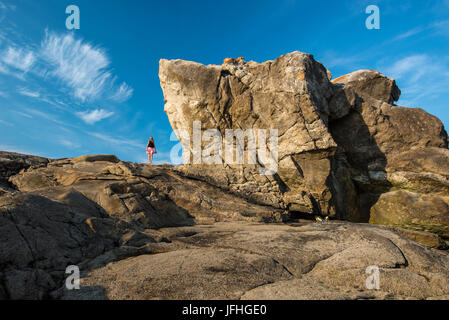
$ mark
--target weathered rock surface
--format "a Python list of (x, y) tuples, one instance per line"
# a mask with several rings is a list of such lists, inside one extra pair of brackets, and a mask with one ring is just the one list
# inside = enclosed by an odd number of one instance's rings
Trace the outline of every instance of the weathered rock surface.
[[(292, 226), (275, 224), (269, 225), (227, 222), (208, 226), (183, 227), (157, 230), (161, 234), (181, 249), (164, 253), (134, 257), (111, 263), (85, 275), (81, 280), (81, 291), (58, 290), (53, 294), (64, 299), (278, 299), (394, 299), (443, 297), (449, 293), (449, 258), (448, 253), (427, 248), (393, 232), (388, 228), (339, 222), (311, 224), (300, 224)], [(369, 265), (377, 265), (380, 270), (380, 290), (368, 290), (365, 285), (368, 276), (365, 272)]]
[[(444, 204), (449, 204), (449, 155), (447, 134), (440, 120), (421, 109), (395, 106), (401, 92), (393, 80), (374, 70), (360, 70), (330, 81), (327, 70), (309, 54), (294, 52), (264, 63), (246, 62), (242, 59), (227, 59), (223, 65), (205, 65), (181, 60), (160, 60), (160, 79), (166, 102), (165, 110), (174, 129), (185, 129), (191, 135), (194, 121), (201, 121), (203, 129), (218, 129), (224, 138), (227, 129), (279, 129), (279, 167), (275, 176), (260, 178), (257, 166), (192, 164), (177, 169), (182, 172), (221, 187), (252, 202), (301, 213), (330, 216), (353, 221), (378, 223), (408, 227), (412, 225), (414, 230), (431, 230), (448, 237), (447, 227), (448, 211)], [(182, 144), (193, 153), (192, 141), (179, 134)], [(415, 209), (431, 204), (437, 211)], [(408, 202), (411, 193), (415, 193), (413, 202)]]
[(40, 157), (28, 155), (24, 155), (16, 153), (0, 151), (0, 194), (2, 194), (7, 188), (8, 190), (10, 186), (7, 180), (11, 176), (16, 174), (22, 170), (28, 168), (32, 166), (38, 167), (47, 163), (48, 163), (48, 159)]
[(399, 100), (401, 92), (399, 88), (398, 88), (394, 79), (388, 78), (379, 72), (372, 70), (359, 70), (332, 80), (332, 83), (339, 84), (344, 86), (344, 91), (353, 91), (363, 99), (366, 98), (373, 98), (391, 104)]
[[(423, 232), (342, 222), (320, 223), (301, 222), (288, 225), (280, 222), (287, 219), (284, 212), (269, 206), (260, 206), (201, 180), (189, 178), (176, 168), (169, 166), (150, 166), (123, 162), (112, 156), (86, 156), (72, 159), (48, 160), (46, 164), (25, 169), (8, 178), (10, 186), (0, 198), (0, 299), (286, 299), (372, 299), (443, 298), (449, 294), (449, 257), (447, 252), (433, 248), (445, 249), (446, 245), (438, 236)], [(366, 277), (365, 270), (368, 265), (378, 265), (381, 270), (381, 291), (367, 290), (364, 286)], [(81, 290), (70, 291), (65, 288), (66, 266), (77, 265), (81, 271)], [(406, 285), (406, 281), (416, 281), (416, 285)]]
[[(50, 290), (61, 284), (66, 266), (93, 263), (100, 261), (164, 250), (164, 241), (151, 235), (150, 229), (164, 227), (192, 225), (196, 223), (210, 224), (219, 221), (282, 221), (284, 213), (274, 208), (252, 204), (204, 182), (187, 179), (177, 174), (171, 166), (153, 167), (122, 162), (114, 156), (85, 156), (71, 159), (39, 161), (38, 165), (31, 166), (9, 177), (8, 186), (0, 195), (0, 271), (1, 295), (13, 299), (37, 299), (48, 298)], [(26, 156), (11, 155), (17, 162), (10, 169), (20, 168)], [(163, 245), (153, 245), (161, 241)]]
[(104, 214), (143, 228), (157, 228), (199, 223), (213, 223), (219, 221), (233, 221), (237, 220), (258, 221), (282, 221), (283, 211), (273, 208), (249, 203), (205, 182), (197, 181), (185, 178), (177, 173), (171, 166), (148, 166), (119, 161), (116, 157), (110, 158), (106, 156), (87, 156), (78, 158), (51, 161), (47, 166), (25, 171), (8, 179), (19, 191), (34, 193), (75, 208), (84, 213), (90, 213), (95, 207)]
[[(299, 211), (318, 212), (333, 216), (337, 213), (331, 190), (339, 181), (331, 178), (332, 157), (337, 146), (328, 129), (329, 116), (333, 114), (328, 102), (333, 93), (332, 84), (328, 79), (327, 70), (309, 54), (295, 52), (261, 64), (234, 60), (219, 66), (205, 66), (197, 63), (178, 60), (160, 60), (160, 79), (166, 101), (165, 109), (173, 129), (186, 130), (192, 137), (194, 121), (200, 121), (203, 129), (218, 129), (222, 136), (226, 137), (226, 129), (254, 129), (278, 129), (279, 175), (270, 178), (268, 190), (273, 196), (266, 199), (256, 196), (258, 203)], [(231, 182), (231, 190), (241, 186), (242, 192), (260, 185), (258, 181), (259, 170), (250, 166), (245, 166), (245, 179), (243, 183), (240, 175), (235, 184)], [(216, 175), (227, 175), (228, 169), (218, 166), (203, 166), (201, 170), (204, 176), (209, 176), (211, 180), (216, 180)], [(192, 143), (180, 135), (181, 143), (194, 154), (195, 150)], [(264, 165), (264, 161), (257, 157), (257, 163)]]
[(353, 221), (369, 221), (373, 223), (393, 225), (419, 230), (430, 231), (448, 237), (449, 207), (449, 155), (447, 134), (440, 120), (421, 109), (400, 107), (390, 104), (400, 96), (393, 80), (387, 78), (374, 71), (364, 70), (332, 80), (335, 85), (343, 85), (343, 90), (356, 93), (360, 97), (353, 107), (349, 115), (330, 124), (332, 134), (339, 147), (343, 149), (351, 166), (352, 178), (359, 190), (359, 212)]

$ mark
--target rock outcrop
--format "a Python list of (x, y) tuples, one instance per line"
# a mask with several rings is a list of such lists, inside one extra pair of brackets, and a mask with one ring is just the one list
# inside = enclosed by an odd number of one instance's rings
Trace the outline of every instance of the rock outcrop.
[(352, 178), (358, 190), (359, 212), (353, 221), (369, 221), (373, 223), (394, 225), (417, 230), (431, 231), (449, 237), (449, 163), (448, 136), (440, 120), (421, 109), (396, 106), (389, 103), (399, 98), (399, 91), (395, 86), (394, 81), (385, 77), (374, 71), (359, 71), (333, 80), (334, 85), (341, 86), (343, 91), (353, 92), (360, 97), (349, 115), (330, 124), (332, 134), (339, 146), (344, 150), (352, 171)]
[(221, 189), (200, 181), (193, 181), (180, 175), (170, 166), (153, 167), (126, 162), (122, 162), (114, 156), (84, 156), (79, 158), (50, 161), (46, 166), (24, 171), (8, 179), (19, 191), (33, 193), (78, 209), (82, 212), (88, 214), (96, 206), (102, 214), (125, 221), (140, 228), (154, 228), (169, 227), (197, 223), (214, 223), (220, 221), (235, 221), (240, 220), (253, 221), (282, 222), (283, 212), (274, 208), (249, 203), (233, 195), (227, 194)]
[[(160, 78), (166, 102), (165, 109), (174, 130), (186, 130), (188, 134), (178, 135), (184, 148), (195, 154), (191, 138), (194, 121), (200, 121), (203, 129), (217, 129), (224, 138), (227, 130), (278, 129), (278, 169), (275, 175), (261, 178), (257, 167), (249, 164), (231, 165), (190, 164), (179, 168), (185, 175), (207, 181), (257, 204), (268, 205), (300, 214), (315, 214), (360, 222), (368, 222), (400, 226), (418, 230), (429, 230), (448, 237), (449, 161), (448, 137), (440, 120), (421, 109), (394, 106), (401, 93), (394, 80), (374, 70), (361, 70), (330, 81), (327, 69), (308, 54), (293, 52), (275, 60), (259, 63), (227, 59), (223, 65), (205, 65), (181, 60), (160, 60)], [(436, 209), (418, 209), (429, 205)], [(257, 161), (258, 166), (264, 166), (263, 161)]]
[[(449, 294), (449, 258), (445, 241), (431, 233), (345, 222), (314, 223), (303, 220), (289, 220), (283, 211), (269, 206), (258, 205), (201, 180), (188, 178), (177, 168), (169, 166), (153, 166), (123, 162), (113, 156), (84, 156), (72, 159), (47, 160), (36, 166), (31, 166), (9, 177), (9, 186), (0, 197), (0, 299), (290, 299), (372, 299), (443, 298)], [(380, 292), (365, 288), (366, 269), (370, 264), (380, 267), (381, 283)], [(68, 290), (65, 285), (67, 266), (77, 265), (81, 272), (81, 290)]]
[[(278, 129), (278, 149), (279, 169), (277, 175), (260, 179), (257, 166), (246, 165), (241, 171), (219, 166), (201, 166), (200, 173), (210, 180), (217, 180), (217, 185), (223, 185), (220, 180), (220, 176), (235, 176), (226, 187), (259, 203), (293, 211), (318, 212), (334, 216), (336, 212), (336, 204), (332, 196), (332, 189), (341, 182), (331, 178), (332, 157), (338, 148), (328, 128), (329, 117), (334, 114), (328, 102), (333, 92), (332, 85), (328, 79), (327, 70), (310, 55), (297, 52), (261, 64), (250, 62), (231, 60), (220, 66), (205, 66), (197, 63), (178, 60), (172, 61), (160, 60), (160, 78), (166, 101), (165, 109), (173, 129), (186, 130), (189, 136), (193, 136), (193, 126), (195, 121), (201, 122), (202, 130), (218, 129), (222, 136), (226, 137), (226, 129), (242, 130), (255, 129)], [(193, 144), (180, 135), (181, 143), (194, 154)], [(196, 169), (187, 168), (185, 172), (189, 173)], [(255, 163), (264, 164), (259, 157)], [(203, 149), (208, 145), (203, 141)]]
[(9, 177), (14, 175), (21, 171), (22, 169), (26, 169), (33, 166), (38, 167), (44, 165), (48, 163), (48, 159), (40, 157), (20, 154), (16, 153), (0, 151), (0, 195), (2, 192), (10, 187), (8, 180)]
[(153, 234), (151, 230), (163, 227), (187, 226), (195, 224), (211, 224), (221, 221), (282, 222), (284, 213), (274, 208), (252, 204), (207, 183), (186, 178), (176, 173), (171, 166), (150, 167), (121, 161), (114, 156), (84, 156), (72, 159), (51, 160), (39, 158), (35, 165), (24, 164), (24, 158), (31, 161), (32, 157), (3, 153), (8, 160), (3, 163), (10, 173), (22, 165), (22, 170), (9, 177), (8, 185), (0, 195), (0, 298), (5, 296), (12, 299), (36, 299), (49, 298), (49, 292), (62, 285), (66, 266), (88, 264), (93, 260), (113, 256), (112, 260), (135, 255), (165, 250), (166, 240)]

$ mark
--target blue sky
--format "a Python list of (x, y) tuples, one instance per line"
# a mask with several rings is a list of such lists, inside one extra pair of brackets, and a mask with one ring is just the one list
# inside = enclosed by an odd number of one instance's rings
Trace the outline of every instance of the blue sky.
[[(449, 0), (391, 1), (300, 1), (288, 0), (266, 1), (220, 1), (80, 0), (0, 0), (0, 149), (57, 158), (77, 156), (83, 154), (115, 154), (125, 161), (146, 162), (145, 146), (149, 135), (154, 136), (158, 150), (156, 163), (169, 162), (169, 150), (177, 142), (170, 142), (171, 127), (163, 110), (164, 104), (158, 76), (158, 62), (160, 58), (192, 60), (206, 64), (221, 64), (224, 58), (243, 56), (247, 60), (262, 62), (296, 50), (311, 53), (329, 69), (335, 77), (360, 69), (376, 69), (397, 80), (403, 94), (398, 104), (410, 107), (420, 107), (437, 116), (449, 128)], [(73, 4), (80, 8), (81, 29), (70, 31), (66, 29), (66, 7)], [(366, 7), (373, 4), (380, 8), (380, 30), (369, 30), (365, 27)]]

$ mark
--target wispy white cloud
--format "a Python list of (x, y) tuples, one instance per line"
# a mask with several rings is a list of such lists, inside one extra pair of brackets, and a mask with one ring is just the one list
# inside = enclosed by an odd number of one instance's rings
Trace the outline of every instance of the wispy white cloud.
[(70, 33), (60, 35), (46, 31), (45, 39), (42, 41), (40, 53), (43, 60), (49, 64), (49, 74), (57, 78), (73, 90), (73, 95), (82, 101), (92, 101), (105, 96), (112, 96), (123, 101), (131, 97), (132, 93), (132, 89), (124, 82), (119, 87), (115, 84), (116, 78), (112, 73), (110, 66), (110, 61), (104, 50), (80, 39), (75, 39), (74, 35)]
[(443, 21), (438, 21), (426, 26), (418, 26), (397, 36), (392, 39), (392, 41), (403, 40), (422, 33), (425, 31), (427, 36), (441, 35), (448, 36), (449, 34), (449, 20), (441, 20)]
[(352, 66), (361, 59), (357, 56), (340, 56), (334, 53), (330, 54), (328, 54), (330, 53), (326, 54), (323, 60), (324, 65), (328, 68), (331, 68), (339, 66)]
[(111, 96), (111, 99), (117, 102), (123, 102), (127, 100), (131, 97), (133, 93), (133, 89), (129, 87), (126, 83), (122, 83), (115, 93)]
[(32, 91), (26, 88), (23, 87), (18, 89), (18, 93), (24, 96), (26, 96), (34, 98), (38, 98), (42, 95), (40, 93), (36, 91)]
[(17, 111), (11, 111), (14, 113), (20, 116), (31, 119), (33, 118), (31, 115), (23, 112)]
[(2, 125), (10, 127), (14, 126), (14, 124), (10, 122), (5, 121), (0, 119), (0, 125)]
[(94, 124), (104, 119), (111, 117), (114, 113), (115, 112), (110, 112), (106, 111), (103, 109), (94, 109), (96, 110), (82, 112), (78, 112), (75, 114), (85, 122), (85, 123), (90, 124)]
[(389, 66), (379, 69), (388, 76), (396, 79), (402, 91), (401, 104), (407, 104), (407, 106), (415, 106), (418, 104), (425, 103), (426, 99), (438, 97), (443, 94), (447, 94), (447, 89), (449, 86), (449, 65), (440, 57), (433, 57), (426, 54), (417, 54), (402, 58)]
[(73, 141), (67, 139), (61, 138), (59, 141), (60, 144), (65, 147), (73, 149), (77, 149), (81, 147), (81, 145)]
[(425, 30), (425, 27), (416, 27), (395, 37), (393, 40), (400, 40), (405, 39), (420, 33)]
[(32, 51), (27, 51), (23, 49), (18, 48), (8, 47), (2, 54), (2, 62), (8, 66), (19, 70), (24, 72), (28, 72), (35, 62), (36, 58)]
[(63, 126), (71, 126), (71, 125), (65, 122), (58, 119), (58, 118), (51, 114), (41, 111), (34, 109), (28, 108), (24, 108), (22, 114), (24, 116), (37, 116), (45, 119)]
[(38, 99), (41, 101), (51, 105), (57, 108), (57, 109), (64, 110), (64, 112), (67, 108), (67, 105), (57, 99), (53, 97), (43, 96), (42, 96)]
[(25, 73), (12, 70), (5, 65), (0, 62), (0, 73), (3, 74), (14, 77), (20, 80), (25, 80), (24, 74)]
[(1, 63), (0, 64), (0, 73), (7, 74), (9, 74), (9, 70)]
[(0, 73), (12, 76), (20, 80), (24, 80), (24, 75), (31, 69), (34, 64), (36, 59), (32, 51), (27, 51), (23, 49), (17, 49), (12, 47), (8, 47), (8, 48), (0, 52)]
[(449, 18), (448, 20), (440, 21), (433, 24), (433, 27), (438, 35), (442, 35), (448, 37), (449, 35)]
[(391, 66), (386, 69), (387, 74), (392, 77), (396, 79), (401, 79), (405, 77), (405, 76), (410, 77), (408, 81), (415, 82), (417, 81), (426, 74), (435, 71), (439, 68), (434, 64), (432, 60), (428, 55), (424, 54), (419, 55), (414, 55), (403, 58), (397, 61)]
[(1, 1), (0, 2), (0, 21), (1, 23), (4, 19), (8, 10), (14, 10), (15, 8), (15, 6), (11, 7), (8, 5), (7, 5)]
[(119, 137), (111, 137), (111, 136), (96, 132), (89, 132), (88, 130), (87, 134), (103, 141), (120, 148), (125, 147), (130, 148), (134, 148), (145, 149), (145, 142), (141, 142)]
[(12, 11), (16, 10), (16, 5), (14, 5), (10, 3), (5, 3), (4, 1), (0, 1), (0, 10), (10, 10)]

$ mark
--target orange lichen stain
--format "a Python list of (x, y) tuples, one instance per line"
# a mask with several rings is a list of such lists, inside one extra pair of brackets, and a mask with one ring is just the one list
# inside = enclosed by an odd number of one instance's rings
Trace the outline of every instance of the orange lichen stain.
[(96, 233), (95, 229), (94, 228), (92, 223), (92, 219), (90, 218), (88, 218), (85, 222), (94, 233)]
[(340, 82), (344, 80), (344, 79), (348, 77), (348, 75), (344, 75), (342, 76), (341, 76), (337, 78), (332, 80), (331, 82), (334, 83)]
[(236, 64), (243, 63), (244, 61), (244, 57), (238, 57), (237, 59), (231, 58), (225, 58), (223, 62), (223, 66), (224, 64), (228, 64), (230, 63), (234, 64), (238, 63)]
[(301, 71), (300, 70), (297, 74), (297, 78), (300, 80), (305, 80), (305, 73)]
[(237, 61), (233, 58), (225, 58), (223, 62), (223, 64), (234, 63)]

